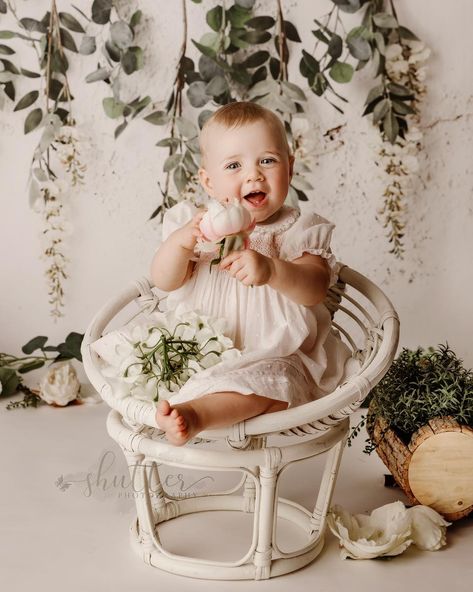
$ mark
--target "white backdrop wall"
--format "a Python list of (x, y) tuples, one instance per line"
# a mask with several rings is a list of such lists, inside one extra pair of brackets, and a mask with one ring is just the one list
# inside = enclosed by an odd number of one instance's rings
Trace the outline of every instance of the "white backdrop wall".
[[(472, 142), (473, 87), (471, 23), (473, 19), (473, 3), (468, 0), (454, 0), (448, 4), (429, 0), (395, 0), (401, 22), (416, 32), (433, 51), (429, 64), (428, 93), (423, 108), (424, 149), (417, 184), (409, 199), (405, 259), (399, 262), (393, 256), (375, 213), (382, 202), (383, 181), (374, 157), (379, 136), (367, 119), (360, 116), (367, 90), (372, 84), (369, 72), (363, 72), (350, 87), (341, 89), (350, 100), (343, 116), (310, 92), (307, 108), (313, 130), (315, 162), (310, 179), (315, 188), (309, 206), (337, 224), (333, 245), (337, 257), (382, 285), (401, 315), (401, 346), (435, 345), (446, 340), (469, 366), (473, 366), (472, 311), (470, 291), (473, 287), (471, 256), (473, 251)], [(162, 179), (162, 165), (167, 151), (155, 147), (164, 130), (136, 119), (115, 142), (113, 133), (116, 123), (105, 116), (100, 102), (109, 92), (105, 83), (86, 84), (83, 78), (97, 66), (95, 56), (71, 57), (70, 80), (74, 97), (74, 113), (81, 136), (81, 159), (87, 166), (85, 184), (72, 191), (68, 208), (74, 231), (69, 238), (69, 278), (66, 282), (65, 317), (54, 323), (50, 317), (43, 261), (39, 260), (41, 220), (28, 206), (27, 185), (31, 156), (41, 132), (23, 135), (24, 111), (16, 113), (7, 101), (0, 111), (0, 260), (2, 285), (0, 351), (19, 352), (20, 346), (36, 334), (48, 335), (55, 344), (72, 330), (82, 332), (98, 307), (130, 281), (148, 273), (149, 263), (159, 240), (159, 223), (147, 219), (160, 201), (157, 182)], [(126, 98), (150, 94), (158, 109), (167, 100), (182, 37), (181, 0), (135, 0), (121, 3), (128, 14), (140, 7), (144, 17), (138, 33), (138, 42), (145, 50), (145, 69), (126, 80)], [(328, 12), (329, 0), (286, 0), (283, 4), (287, 18), (296, 24), (305, 47), (313, 48), (313, 20)], [(200, 6), (188, 1), (189, 37), (198, 40), (206, 29), (205, 12), (216, 3), (206, 0)], [(42, 16), (49, 6), (49, 0), (16, 1), (19, 16)], [(14, 42), (23, 67), (35, 69), (34, 53), (21, 42)], [(58, 9), (73, 12), (72, 3), (88, 12), (90, 0), (58, 0)], [(304, 85), (298, 71), (299, 49), (293, 45), (291, 79)], [(324, 131), (343, 124), (339, 137), (331, 143), (323, 139)], [(274, 13), (276, 1), (266, 0), (256, 4)], [(0, 30), (13, 27), (10, 17), (1, 15)], [(32, 88), (20, 82), (18, 97)], [(189, 54), (197, 60), (198, 53), (189, 41)]]

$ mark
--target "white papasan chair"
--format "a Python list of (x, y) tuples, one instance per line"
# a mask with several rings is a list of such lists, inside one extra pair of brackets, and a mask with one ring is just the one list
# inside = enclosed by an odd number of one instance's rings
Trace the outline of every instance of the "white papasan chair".
[[(173, 573), (196, 578), (228, 580), (265, 579), (294, 571), (310, 563), (322, 551), (326, 520), (343, 450), (349, 430), (349, 418), (388, 370), (396, 352), (399, 333), (399, 319), (391, 303), (379, 287), (358, 272), (342, 264), (337, 283), (329, 291), (325, 304), (333, 314), (333, 324), (359, 361), (359, 369), (329, 395), (301, 406), (252, 418), (224, 429), (208, 430), (200, 434), (200, 444), (190, 442), (181, 448), (168, 444), (156, 423), (154, 405), (131, 397), (117, 398), (101, 371), (100, 361), (91, 344), (107, 332), (107, 326), (134, 300), (150, 311), (160, 301), (147, 280), (139, 280), (104, 306), (93, 319), (84, 337), (82, 349), (84, 368), (93, 386), (111, 408), (107, 421), (108, 434), (121, 446), (133, 477), (135, 491), (144, 493), (135, 497), (137, 514), (131, 526), (132, 545), (146, 563)], [(233, 561), (217, 561), (179, 554), (164, 547), (159, 532), (164, 521), (170, 529), (174, 518), (214, 510), (240, 512), (252, 517), (251, 543), (245, 555)], [(160, 465), (182, 469), (210, 471), (237, 471), (243, 473), (240, 482), (233, 488), (186, 498), (169, 494), (160, 480)], [(308, 509), (293, 501), (278, 496), (278, 479), (290, 464), (323, 453), (327, 455), (314, 508)], [(281, 550), (276, 539), (276, 527), (282, 518), (291, 522), (302, 536), (306, 543), (291, 552)], [(186, 537), (181, 518), (174, 526)], [(218, 545), (225, 545), (229, 540), (221, 540)]]

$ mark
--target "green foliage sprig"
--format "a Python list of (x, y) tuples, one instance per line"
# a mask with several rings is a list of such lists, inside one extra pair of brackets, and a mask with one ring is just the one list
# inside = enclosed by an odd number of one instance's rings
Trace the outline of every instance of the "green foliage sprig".
[[(473, 427), (473, 371), (464, 368), (462, 360), (446, 345), (441, 344), (434, 348), (410, 350), (405, 347), (393, 363), (385, 376), (373, 390), (370, 396), (369, 411), (366, 420), (368, 433), (372, 432), (374, 425), (378, 418), (383, 418), (389, 427), (393, 428), (405, 442), (409, 442), (411, 435), (430, 420), (436, 417), (450, 416), (460, 423)], [(352, 436), (357, 434), (353, 431)]]
[[(418, 65), (422, 51), (412, 49), (414, 44), (423, 45), (414, 33), (399, 23), (393, 0), (332, 0), (333, 6), (327, 17), (314, 22), (319, 26), (313, 33), (317, 39), (315, 55), (310, 55), (304, 49), (299, 71), (307, 78), (310, 87), (319, 97), (332, 90), (329, 78), (341, 83), (349, 83), (355, 72), (372, 63), (376, 84), (368, 91), (363, 116), (371, 116), (373, 124), (378, 127), (384, 143), (380, 151), (381, 165), (387, 177), (386, 188), (383, 194), (383, 207), (377, 210), (391, 246), (390, 250), (399, 260), (403, 258), (404, 249), (403, 240), (405, 224), (404, 214), (405, 210), (404, 203), (409, 184), (409, 178), (413, 171), (403, 162), (413, 158), (422, 145), (412, 140), (408, 133), (411, 127), (418, 136), (419, 104), (426, 92)], [(346, 33), (339, 12), (353, 13), (362, 12), (362, 23)], [(319, 59), (316, 52), (319, 41), (326, 50)], [(345, 100), (337, 93), (333, 93), (340, 99)], [(332, 103), (335, 108), (341, 110), (336, 104)], [(401, 147), (403, 156), (399, 157)]]
[[(29, 186), (30, 204), (43, 215), (44, 233), (43, 257), (47, 263), (45, 274), (47, 279), (51, 315), (56, 319), (61, 316), (64, 303), (63, 281), (67, 278), (67, 259), (63, 252), (65, 228), (62, 190), (56, 182), (62, 176), (58, 170), (63, 169), (72, 186), (82, 182), (85, 166), (80, 163), (72, 107), (73, 98), (68, 79), (69, 55), (78, 53), (75, 34), (84, 32), (83, 26), (72, 14), (57, 11), (56, 0), (51, 0), (50, 8), (40, 20), (28, 17), (19, 17), (11, 0), (7, 0), (6, 5), (18, 27), (18, 31), (0, 30), (0, 39), (24, 39), (34, 49), (38, 62), (38, 72), (26, 70), (6, 59), (2, 59), (4, 69), (0, 82), (4, 84), (4, 91), (12, 101), (16, 100), (15, 82), (18, 75), (34, 80), (36, 86), (15, 103), (14, 112), (31, 108), (25, 119), (24, 128), (25, 135), (42, 126), (43, 132), (32, 158)], [(1, 45), (0, 53), (13, 55), (16, 51), (8, 45)]]
[(151, 327), (148, 332), (149, 339), (156, 331), (160, 336), (156, 343), (149, 345), (145, 341), (136, 343), (134, 347), (138, 361), (131, 364), (126, 368), (124, 376), (128, 377), (131, 368), (138, 367), (139, 374), (145, 377), (147, 382), (154, 378), (156, 391), (155, 401), (159, 400), (159, 386), (164, 385), (170, 392), (173, 387), (181, 387), (189, 377), (189, 374), (197, 372), (197, 368), (192, 367), (192, 362), (197, 363), (198, 367), (202, 368), (201, 363), (208, 355), (213, 354), (220, 357), (222, 353), (217, 350), (204, 351), (210, 342), (219, 341), (216, 336), (211, 337), (204, 342), (200, 343), (195, 339), (185, 339), (175, 334), (180, 327), (190, 326), (189, 322), (181, 322), (176, 325), (172, 332), (164, 327)]
[[(403, 138), (408, 128), (407, 116), (415, 113), (416, 89), (410, 80), (404, 86), (393, 81), (386, 67), (386, 48), (393, 43), (403, 44), (407, 40), (418, 40), (417, 36), (411, 31), (399, 24), (393, 0), (332, 0), (334, 5), (325, 22), (314, 20), (318, 27), (313, 33), (319, 41), (327, 47), (320, 61), (304, 52), (300, 65), (301, 73), (308, 79), (310, 87), (316, 94), (321, 95), (331, 86), (324, 71), (329, 71), (330, 77), (337, 82), (344, 83), (351, 82), (354, 72), (363, 68), (372, 61), (375, 65), (375, 77), (380, 81), (368, 92), (363, 115), (372, 114), (372, 122), (379, 127), (381, 133), (389, 142), (394, 143), (398, 137)], [(344, 28), (338, 12), (354, 13), (364, 9), (361, 25), (354, 27), (347, 33), (339, 31)], [(351, 64), (348, 59), (356, 63)]]
[[(136, 10), (128, 20), (121, 16), (116, 3), (112, 0), (94, 0), (91, 6), (91, 16), (86, 16), (83, 12), (76, 8), (89, 22), (106, 28), (107, 37), (101, 46), (101, 56), (98, 60), (96, 70), (86, 76), (86, 83), (92, 83), (102, 81), (109, 85), (112, 96), (104, 98), (102, 103), (105, 114), (112, 119), (121, 120), (114, 133), (116, 139), (125, 130), (130, 120), (133, 119), (151, 103), (151, 96), (139, 96), (130, 101), (124, 101), (120, 94), (122, 74), (129, 76), (143, 68), (144, 64), (144, 51), (136, 42), (136, 33), (142, 18), (142, 10)], [(79, 50), (82, 55), (91, 55), (96, 52), (98, 35), (87, 34), (83, 36)]]
[[(77, 53), (78, 49), (71, 31), (75, 33), (85, 31), (77, 19), (68, 13), (57, 11), (56, 2), (52, 0), (51, 7), (40, 20), (27, 17), (19, 18), (11, 1), (7, 0), (8, 8), (18, 25), (19, 31), (0, 30), (0, 39), (11, 39), (18, 38), (28, 41), (35, 51), (38, 59), (39, 73), (22, 68), (5, 58), (1, 58), (5, 71), (11, 75), (8, 80), (5, 76), (0, 82), (4, 85), (4, 91), (13, 102), (16, 98), (15, 81), (16, 77), (21, 76), (32, 79), (39, 79), (40, 87), (30, 91), (17, 102), (14, 110), (18, 111), (34, 106), (25, 119), (24, 129), (25, 133), (29, 133), (40, 125), (46, 113), (57, 115), (63, 123), (70, 119), (70, 109), (72, 96), (67, 76), (69, 64), (66, 52)], [(0, 48), (0, 53), (11, 55), (15, 53), (14, 48), (3, 44)], [(45, 106), (41, 107), (37, 105), (38, 100), (45, 95)]]
[(33, 391), (23, 384), (23, 375), (31, 371), (41, 368), (47, 363), (53, 363), (73, 359), (83, 362), (80, 349), (84, 335), (72, 331), (64, 341), (55, 346), (47, 345), (48, 337), (44, 336), (37, 336), (21, 347), (24, 357), (0, 352), (0, 397), (6, 397), (11, 396), (19, 391), (25, 393), (22, 401), (10, 403), (6, 409), (31, 406), (36, 407), (40, 399)]

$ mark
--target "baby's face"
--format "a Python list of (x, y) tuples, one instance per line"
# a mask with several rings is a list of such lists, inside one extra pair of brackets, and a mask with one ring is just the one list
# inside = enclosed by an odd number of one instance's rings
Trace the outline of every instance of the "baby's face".
[(217, 124), (212, 124), (206, 132), (204, 145), (205, 153), (205, 162), (199, 173), (202, 185), (210, 196), (223, 202), (236, 198), (251, 212), (257, 223), (267, 219), (280, 209), (286, 198), (292, 174), (293, 159), (288, 153), (287, 147), (279, 131), (265, 121), (258, 121), (230, 129)]

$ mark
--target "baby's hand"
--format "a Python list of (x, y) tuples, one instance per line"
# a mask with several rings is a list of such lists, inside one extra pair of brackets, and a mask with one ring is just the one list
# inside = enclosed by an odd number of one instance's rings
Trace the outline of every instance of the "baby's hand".
[(197, 213), (188, 223), (176, 231), (176, 234), (179, 246), (186, 250), (193, 251), (196, 245), (198, 239), (204, 239), (199, 227), (200, 222), (206, 211), (202, 210)]
[(225, 270), (232, 276), (247, 286), (257, 286), (267, 284), (270, 280), (274, 270), (274, 265), (272, 259), (250, 249), (246, 249), (241, 251), (235, 251), (231, 253), (220, 262), (220, 269)]

